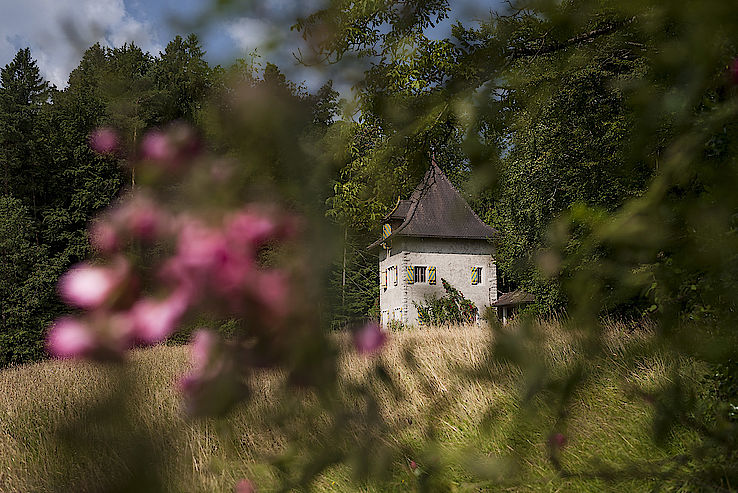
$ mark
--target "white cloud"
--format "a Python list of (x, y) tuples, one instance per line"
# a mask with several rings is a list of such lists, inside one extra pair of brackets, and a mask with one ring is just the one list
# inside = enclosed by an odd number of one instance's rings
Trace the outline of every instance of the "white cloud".
[(126, 10), (123, 0), (0, 0), (3, 4), (3, 14), (0, 19), (0, 67), (10, 62), (19, 48), (30, 47), (44, 77), (61, 88), (66, 86), (69, 74), (78, 64), (85, 49), (97, 42), (110, 47), (119, 46), (126, 42), (134, 42), (145, 50), (157, 53), (162, 49), (152, 25), (132, 17)]
[(225, 29), (230, 38), (236, 43), (240, 51), (248, 53), (256, 49), (262, 49), (273, 41), (278, 32), (275, 26), (269, 23), (259, 19), (250, 17), (243, 17), (227, 23)]

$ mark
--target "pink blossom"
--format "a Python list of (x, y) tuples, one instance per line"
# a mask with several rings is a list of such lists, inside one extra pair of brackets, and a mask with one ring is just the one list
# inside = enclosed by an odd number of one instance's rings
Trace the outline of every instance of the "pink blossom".
[(254, 493), (257, 491), (253, 485), (249, 480), (244, 478), (240, 480), (235, 489), (235, 493)]
[(168, 132), (168, 136), (179, 157), (192, 157), (200, 152), (202, 145), (201, 141), (198, 137), (192, 126), (182, 122), (177, 122), (169, 126)]
[(186, 267), (192, 269), (209, 269), (220, 258), (224, 257), (228, 250), (228, 243), (225, 237), (220, 231), (206, 226), (196, 219), (184, 218), (179, 224), (180, 232), (177, 244), (177, 258)]
[(175, 156), (175, 150), (169, 137), (164, 132), (157, 130), (152, 130), (145, 135), (141, 144), (142, 158), (155, 161), (166, 162), (173, 160)]
[(242, 247), (258, 247), (273, 237), (276, 231), (275, 223), (269, 218), (263, 215), (250, 211), (242, 211), (232, 216), (226, 223), (226, 234), (229, 240)]
[(120, 259), (118, 265), (113, 267), (103, 266), (94, 266), (88, 263), (81, 263), (66, 272), (60, 279), (58, 284), (60, 296), (67, 304), (85, 309), (94, 309), (99, 307), (110, 300), (115, 290), (120, 287), (127, 274), (128, 266), (126, 260)]
[(117, 132), (113, 129), (109, 127), (100, 127), (92, 132), (89, 137), (89, 143), (91, 148), (96, 152), (102, 154), (113, 152), (119, 145), (119, 138)]
[(255, 270), (254, 262), (252, 258), (236, 251), (226, 250), (219, 254), (213, 265), (214, 273), (213, 279), (215, 283), (213, 287), (220, 293), (229, 296), (241, 294), (249, 280), (253, 278)]
[(409, 463), (409, 466), (412, 471), (415, 471), (417, 468), (418, 467), (416, 462), (413, 460), (412, 459)]
[(567, 445), (567, 439), (565, 435), (561, 433), (555, 433), (549, 436), (548, 443), (551, 448), (555, 450), (559, 450)]
[(200, 374), (193, 372), (194, 373), (187, 374), (183, 376), (177, 380), (176, 385), (176, 389), (183, 394), (189, 398), (193, 398), (202, 383), (202, 378)]
[(271, 315), (275, 315), (282, 317), (286, 315), (288, 308), (287, 298), (289, 291), (289, 279), (285, 273), (277, 270), (272, 270), (261, 272), (254, 285), (255, 293), (258, 301), (269, 311)]
[(95, 222), (90, 229), (90, 240), (93, 248), (103, 253), (112, 253), (118, 250), (120, 246), (120, 241), (118, 232), (114, 226), (108, 222), (104, 221)]
[(245, 251), (233, 242), (229, 242), (225, 235), (219, 230), (207, 227), (198, 221), (191, 219), (182, 219), (179, 225), (180, 232), (177, 243), (177, 253), (165, 265), (161, 272), (164, 277), (193, 292), (207, 285), (215, 292), (231, 297), (241, 294), (255, 270), (254, 259), (250, 253)]
[(96, 349), (97, 344), (96, 339), (90, 327), (84, 323), (73, 317), (65, 317), (57, 320), (51, 328), (47, 336), (46, 346), (49, 352), (54, 356), (60, 358), (74, 358), (87, 356)]
[(199, 329), (194, 335), (191, 345), (191, 360), (193, 364), (193, 368), (195, 372), (200, 372), (204, 371), (208, 363), (212, 353), (217, 343), (217, 337), (212, 331), (204, 329)]
[(379, 351), (386, 342), (387, 337), (386, 334), (376, 322), (369, 322), (356, 332), (354, 334), (354, 344), (358, 352), (362, 354), (369, 354)]
[(148, 298), (139, 300), (131, 309), (130, 313), (135, 337), (142, 342), (149, 344), (154, 344), (162, 341), (173, 333), (189, 305), (189, 297), (184, 291), (177, 291), (164, 300), (156, 300)]
[(151, 200), (147, 197), (141, 195), (137, 195), (123, 204), (113, 212), (111, 220), (117, 224), (134, 237), (148, 241), (155, 239), (162, 232), (166, 220), (165, 216), (158, 206)]

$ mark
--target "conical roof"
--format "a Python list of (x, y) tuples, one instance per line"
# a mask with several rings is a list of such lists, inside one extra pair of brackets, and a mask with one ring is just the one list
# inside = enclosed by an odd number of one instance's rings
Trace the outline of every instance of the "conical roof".
[(396, 236), (467, 239), (490, 239), (498, 233), (479, 218), (451, 183), (436, 163), (432, 161), (431, 165), (420, 183), (413, 192), (409, 200), (399, 201), (397, 207), (385, 217), (395, 219), (403, 219), (401, 224), (385, 239), (377, 241), (367, 248), (372, 248)]

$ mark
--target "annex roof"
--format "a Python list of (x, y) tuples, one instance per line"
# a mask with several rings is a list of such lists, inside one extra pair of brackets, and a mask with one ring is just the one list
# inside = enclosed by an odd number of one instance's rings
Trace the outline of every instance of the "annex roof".
[(519, 290), (514, 291), (502, 294), (495, 302), (490, 305), (494, 307), (512, 306), (529, 303), (533, 303), (535, 300), (535, 296), (529, 293)]
[(497, 231), (482, 221), (454, 187), (433, 159), (431, 165), (420, 183), (413, 192), (409, 200), (401, 200), (391, 212), (386, 216), (384, 220), (399, 219), (403, 221), (387, 238), (378, 240), (367, 248), (373, 248), (394, 237), (401, 236), (465, 239), (490, 239), (496, 235)]

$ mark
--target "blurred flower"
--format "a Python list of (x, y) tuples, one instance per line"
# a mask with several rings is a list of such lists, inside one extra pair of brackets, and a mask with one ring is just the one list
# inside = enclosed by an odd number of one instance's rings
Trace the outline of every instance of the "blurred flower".
[(129, 272), (129, 264), (125, 259), (119, 258), (115, 266), (94, 266), (88, 263), (81, 263), (66, 272), (60, 279), (58, 284), (60, 296), (67, 304), (85, 309), (96, 309), (111, 299), (116, 289), (121, 286)]
[[(186, 290), (193, 294), (203, 291), (203, 286), (212, 284), (215, 280), (215, 266), (220, 266), (222, 271), (228, 268), (230, 256), (226, 239), (220, 232), (212, 228), (207, 227), (198, 220), (190, 217), (181, 217), (176, 222), (175, 228), (179, 230), (176, 253), (164, 263), (160, 273), (161, 277), (180, 288)], [(229, 288), (230, 283), (226, 283)]]
[(212, 366), (208, 369), (208, 365), (212, 358), (218, 341), (217, 335), (211, 331), (206, 329), (198, 329), (194, 335), (190, 344), (190, 360), (192, 364), (192, 371), (181, 378), (178, 382), (178, 388), (189, 399), (195, 399), (199, 389), (217, 373), (221, 366), (220, 364)]
[(180, 121), (170, 125), (167, 131), (167, 135), (177, 157), (181, 159), (184, 158), (191, 158), (198, 154), (202, 147), (202, 142), (191, 125)]
[(228, 239), (243, 247), (258, 247), (272, 238), (276, 231), (276, 225), (272, 220), (264, 215), (252, 211), (246, 210), (234, 214), (226, 223), (226, 235)]
[(163, 132), (159, 130), (151, 130), (144, 137), (141, 144), (141, 155), (145, 159), (162, 162), (172, 161), (175, 156), (175, 150), (168, 136)]
[(410, 469), (414, 471), (417, 469), (417, 464), (414, 460), (410, 460), (409, 465)]
[(49, 352), (54, 356), (60, 358), (72, 358), (88, 356), (97, 346), (95, 338), (90, 327), (74, 317), (65, 317), (57, 320), (52, 326), (47, 336), (46, 345)]
[(209, 330), (205, 329), (200, 329), (195, 332), (191, 345), (191, 360), (193, 364), (193, 369), (197, 372), (201, 372), (205, 369), (218, 340), (216, 334)]
[(117, 132), (113, 129), (109, 127), (100, 127), (93, 131), (89, 136), (89, 145), (95, 152), (103, 154), (113, 152), (118, 147), (119, 139)]
[(554, 450), (559, 450), (567, 445), (567, 439), (565, 435), (561, 433), (555, 433), (550, 436), (548, 442), (549, 446)]
[(196, 156), (200, 152), (202, 145), (193, 128), (185, 123), (176, 123), (169, 126), (166, 131), (158, 130), (149, 131), (143, 138), (140, 149), (141, 157), (155, 165), (170, 171), (180, 169), (182, 164)]
[(130, 312), (133, 328), (133, 332), (137, 340), (149, 344), (154, 344), (162, 341), (173, 333), (182, 317), (188, 308), (190, 299), (188, 294), (183, 291), (176, 291), (164, 300), (142, 299), (135, 303)]
[(116, 251), (121, 247), (118, 233), (116, 229), (113, 225), (106, 221), (97, 221), (90, 227), (90, 240), (93, 248), (102, 253), (108, 254)]
[(251, 482), (247, 479), (241, 479), (236, 486), (235, 493), (255, 493), (256, 490)]
[(157, 237), (164, 228), (166, 218), (159, 206), (146, 196), (138, 194), (122, 204), (112, 212), (111, 220), (122, 228), (129, 234), (136, 238), (148, 241), (151, 241)]
[(386, 342), (387, 337), (377, 322), (369, 322), (360, 329), (354, 334), (354, 344), (358, 352), (362, 354), (369, 354), (378, 351)]
[(268, 311), (268, 315), (274, 315), (281, 319), (287, 314), (288, 307), (287, 298), (289, 290), (289, 280), (287, 276), (283, 271), (271, 270), (259, 274), (254, 285), (256, 298), (260, 304), (264, 306)]

